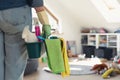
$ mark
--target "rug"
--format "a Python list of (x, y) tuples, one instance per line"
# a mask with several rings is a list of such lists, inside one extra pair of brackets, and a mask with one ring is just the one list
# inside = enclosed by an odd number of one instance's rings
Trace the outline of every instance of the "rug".
[(81, 75), (94, 74), (96, 72), (89, 70), (93, 67), (92, 66), (80, 65), (70, 65), (70, 69), (71, 73), (69, 74), (74, 75)]
[[(100, 59), (96, 58), (95, 58), (91, 59), (89, 59), (81, 60), (75, 59), (71, 61), (73, 62), (69, 62), (70, 66), (70, 73), (71, 71), (70, 75), (82, 75), (95, 74), (95, 71), (94, 71), (89, 70), (93, 67), (93, 65), (102, 63), (100, 61)], [(45, 67), (42, 69), (48, 72), (52, 73), (50, 69), (48, 68), (50, 67)]]
[[(70, 75), (81, 75), (94, 74), (96, 72), (89, 70), (93, 67), (92, 66), (80, 65), (70, 65), (70, 73), (71, 71)], [(50, 69), (48, 68), (50, 67), (44, 67), (43, 69), (44, 71), (52, 73)]]

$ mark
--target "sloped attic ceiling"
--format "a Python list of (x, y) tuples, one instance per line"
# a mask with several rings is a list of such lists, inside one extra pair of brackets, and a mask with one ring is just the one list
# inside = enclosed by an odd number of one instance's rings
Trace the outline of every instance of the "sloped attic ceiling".
[(94, 23), (94, 20), (95, 22), (97, 18), (98, 22), (98, 23), (95, 23), (97, 25), (101, 24), (99, 22), (104, 23), (107, 21), (103, 18), (102, 14), (96, 9), (96, 8), (92, 3), (90, 0), (45, 0), (46, 5), (51, 8), (53, 12), (57, 13), (61, 13), (61, 15), (68, 15), (65, 17), (71, 17), (71, 19), (74, 19), (74, 22), (75, 20), (78, 24), (83, 25), (90, 24)]
[(120, 23), (120, 5), (117, 0), (91, 0), (89, 1), (93, 1), (92, 2), (100, 13), (101, 13), (106, 20), (107, 22), (112, 23)]
[[(73, 20), (77, 22), (75, 23), (82, 25), (80, 26), (91, 25), (91, 24), (97, 26), (101, 26), (108, 23), (104, 17), (99, 11), (96, 7), (91, 1), (92, 0), (45, 0), (46, 4), (47, 5), (51, 8), (49, 9), (53, 9), (51, 10), (58, 13), (61, 13), (61, 15), (68, 15), (65, 17), (71, 17), (71, 19), (75, 19)], [(117, 0), (119, 1), (120, 1), (120, 0)]]
[(116, 0), (119, 2), (120, 4), (120, 0)]
[[(66, 5), (70, 12), (71, 10), (72, 14), (72, 16), (73, 14), (76, 19), (77, 19), (78, 23), (80, 23), (82, 25), (87, 25), (85, 24), (90, 25), (91, 24), (98, 25), (102, 23), (105, 23), (106, 21), (104, 17), (102, 15), (92, 3), (90, 0), (75, 0), (73, 3), (73, 1), (68, 3), (67, 5), (65, 4), (63, 5)], [(96, 21), (97, 19), (97, 23)]]

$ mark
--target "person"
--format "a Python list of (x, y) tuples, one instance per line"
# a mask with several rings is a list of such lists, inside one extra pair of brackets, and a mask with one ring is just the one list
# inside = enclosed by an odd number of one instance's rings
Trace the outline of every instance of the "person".
[(0, 80), (23, 80), (23, 76), (27, 61), (27, 52), (25, 44), (25, 42), (22, 38), (22, 32), (25, 26), (28, 25), (30, 26), (30, 29), (32, 29), (32, 17), (31, 8), (33, 7), (35, 9), (41, 23), (44, 24), (49, 24), (48, 17), (47, 19), (47, 14), (45, 12), (44, 7), (43, 0), (0, 0)]

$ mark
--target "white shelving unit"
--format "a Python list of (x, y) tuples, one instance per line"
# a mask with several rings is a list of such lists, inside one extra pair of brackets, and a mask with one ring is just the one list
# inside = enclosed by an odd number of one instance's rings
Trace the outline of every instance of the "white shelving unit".
[(120, 34), (118, 33), (81, 33), (81, 41), (82, 39), (81, 44), (82, 45), (95, 46), (96, 48), (103, 47), (112, 48), (116, 48), (117, 50), (117, 55), (119, 53), (120, 55)]

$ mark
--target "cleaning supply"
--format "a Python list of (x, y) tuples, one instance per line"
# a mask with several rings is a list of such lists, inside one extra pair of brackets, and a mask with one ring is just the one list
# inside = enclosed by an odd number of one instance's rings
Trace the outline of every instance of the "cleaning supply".
[(63, 76), (63, 77), (71, 75), (70, 74), (70, 67), (68, 62), (67, 49), (65, 40), (62, 38), (60, 38), (61, 42), (62, 53), (64, 62), (65, 71), (60, 74)]
[(37, 37), (41, 42), (41, 40), (44, 41), (46, 39), (41, 36), (37, 36)]
[(40, 26), (38, 25), (36, 25), (35, 28), (35, 32), (36, 36), (40, 36), (41, 34), (40, 30)]
[(29, 26), (26, 26), (23, 31), (22, 36), (22, 38), (26, 41), (24, 42), (28, 43), (31, 42), (29, 43), (34, 42), (38, 42), (38, 40), (35, 34), (31, 32), (30, 33)]
[(41, 35), (40, 29), (40, 26), (39, 25), (35, 25), (35, 32), (36, 36), (38, 39), (39, 42), (43, 41), (37, 37), (39, 36)]
[(61, 43), (60, 39), (45, 39), (46, 50), (48, 51), (46, 51), (47, 53), (48, 65), (52, 72), (55, 73), (60, 73), (65, 71), (64, 63), (63, 58), (62, 52), (61, 49)]
[[(27, 52), (28, 52), (28, 56), (30, 59), (39, 58), (41, 56), (41, 45), (43, 44), (41, 42), (38, 42), (38, 40), (35, 33), (30, 32), (30, 30), (29, 30), (29, 26), (27, 26), (24, 29), (22, 34), (22, 37), (25, 41), (26, 42)], [(38, 32), (39, 30), (37, 31), (38, 33), (37, 33), (37, 35), (40, 35), (40, 32)], [(38, 33), (39, 33), (39, 34)]]
[(27, 52), (28, 50), (28, 55), (29, 59), (31, 59), (40, 58), (41, 54), (41, 47), (42, 43), (40, 42), (34, 42), (30, 43), (31, 42), (27, 43), (26, 42)]

